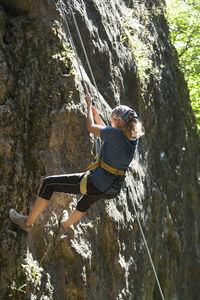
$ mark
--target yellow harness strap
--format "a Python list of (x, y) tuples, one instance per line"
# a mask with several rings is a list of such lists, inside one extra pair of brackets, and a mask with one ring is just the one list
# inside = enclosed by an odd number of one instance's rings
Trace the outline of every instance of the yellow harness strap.
[(107, 164), (102, 160), (100, 162), (100, 166), (107, 171), (113, 174), (122, 176), (125, 175), (125, 171), (124, 170), (120, 170), (112, 167)]
[(91, 170), (92, 170), (100, 166), (107, 171), (115, 175), (119, 175), (121, 176), (125, 175), (125, 171), (124, 170), (120, 170), (113, 167), (112, 167), (104, 162), (99, 156), (98, 154), (95, 158), (95, 162), (88, 166), (87, 171), (84, 175), (80, 182), (80, 190), (81, 194), (87, 194), (87, 178)]
[(87, 178), (90, 172), (88, 170), (84, 175), (80, 182), (80, 191), (82, 195), (83, 193), (83, 195), (87, 194)]
[(99, 155), (96, 155), (95, 160), (95, 162), (88, 166), (87, 170), (89, 171), (94, 169), (98, 167), (99, 166), (100, 166), (101, 159), (100, 159)]
[(88, 166), (87, 170), (92, 170), (97, 167), (100, 166), (107, 171), (115, 175), (121, 175), (121, 176), (125, 175), (125, 172), (127, 171), (117, 169), (113, 167), (112, 167), (103, 161), (99, 156), (98, 154), (95, 159), (95, 162), (89, 166)]

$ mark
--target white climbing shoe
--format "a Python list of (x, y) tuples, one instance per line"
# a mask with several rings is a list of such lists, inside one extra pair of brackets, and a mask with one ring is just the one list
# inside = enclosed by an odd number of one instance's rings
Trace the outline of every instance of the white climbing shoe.
[(10, 209), (9, 214), (11, 221), (19, 226), (19, 227), (27, 232), (31, 231), (31, 230), (33, 227), (33, 225), (29, 226), (26, 225), (27, 216), (24, 216), (20, 214), (14, 209)]

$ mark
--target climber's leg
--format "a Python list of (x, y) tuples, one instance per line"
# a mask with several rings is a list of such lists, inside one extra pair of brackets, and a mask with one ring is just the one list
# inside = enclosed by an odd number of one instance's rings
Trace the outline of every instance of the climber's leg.
[(84, 174), (85, 173), (77, 173), (73, 174), (67, 174), (52, 176), (46, 177), (43, 182), (42, 186), (39, 193), (39, 197), (49, 200), (54, 192), (59, 192), (75, 194), (80, 194), (80, 182)]
[(73, 212), (68, 219), (65, 216), (65, 214), (63, 217), (61, 221), (61, 223), (60, 221), (62, 227), (67, 228), (72, 225), (78, 221), (83, 217), (85, 213), (77, 210), (73, 211)]
[(40, 197), (38, 197), (35, 202), (33, 207), (30, 213), (27, 218), (26, 222), (26, 226), (30, 226), (34, 224), (34, 223), (38, 217), (45, 209), (48, 205), (49, 204), (49, 200), (44, 199)]
[(66, 174), (62, 175), (50, 176), (44, 179), (42, 186), (39, 193), (39, 197), (36, 200), (32, 210), (28, 216), (21, 215), (14, 209), (10, 209), (9, 215), (12, 222), (16, 224), (21, 228), (26, 231), (30, 231), (32, 228), (32, 226), (37, 218), (43, 211), (47, 206), (51, 197), (54, 192), (60, 192), (76, 194), (80, 194), (80, 181), (84, 173), (79, 173), (75, 174)]
[(47, 206), (49, 202), (48, 200), (38, 197), (35, 202), (34, 206), (31, 212), (28, 216), (23, 216), (25, 215), (20, 214), (14, 209), (10, 209), (9, 214), (11, 221), (16, 224), (22, 229), (28, 232), (29, 231), (32, 229), (32, 226), (37, 218), (41, 213)]
[(63, 213), (60, 223), (62, 227), (67, 228), (69, 227), (81, 219), (92, 204), (101, 199), (110, 199), (114, 197), (115, 197), (115, 195), (105, 194), (103, 193), (94, 186), (90, 180), (90, 176), (88, 179), (87, 186), (87, 188), (88, 194), (82, 196), (78, 203), (77, 204), (76, 210), (72, 213), (70, 217), (68, 217), (68, 215), (67, 211), (64, 210)]
[(36, 200), (33, 208), (27, 219), (26, 225), (29, 226), (33, 224), (37, 218), (47, 206), (51, 197), (54, 191), (55, 192), (76, 193), (80, 193), (80, 180), (83, 175), (82, 172), (81, 174), (77, 174), (50, 176), (44, 179), (43, 184), (41, 188), (39, 193), (39, 197)]

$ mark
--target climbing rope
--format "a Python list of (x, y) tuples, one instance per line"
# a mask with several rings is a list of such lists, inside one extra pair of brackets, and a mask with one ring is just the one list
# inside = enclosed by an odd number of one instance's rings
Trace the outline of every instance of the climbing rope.
[(61, 0), (60, 3), (59, 1), (61, 10), (65, 23), (67, 32), (70, 39), (70, 43), (75, 56), (75, 60), (76, 59), (79, 70), (82, 80), (84, 87), (86, 93), (88, 93), (88, 89), (84, 79), (83, 74), (81, 69), (81, 65), (79, 61), (78, 55), (76, 49), (73, 38), (72, 37), (68, 22), (66, 17), (65, 12), (63, 5), (63, 1)]
[[(70, 39), (70, 43), (76, 59), (79, 70), (83, 83), (85, 91), (87, 94), (89, 92), (87, 86), (85, 82), (81, 68), (81, 64), (79, 60), (75, 45), (69, 26), (65, 12), (64, 7), (66, 8), (65, 3), (64, 5), (63, 0), (60, 0), (59, 2), (64, 21), (65, 21), (66, 29)], [(68, 3), (69, 7), (73, 20), (79, 39), (84, 53), (85, 57), (91, 76), (92, 80), (96, 90), (97, 97), (99, 101), (100, 105), (101, 103), (101, 102), (97, 86), (89, 60), (87, 54), (82, 38), (80, 32), (76, 19), (75, 15), (72, 8), (71, 2), (72, 1), (68, 0)], [(94, 135), (95, 149), (96, 154), (99, 153), (100, 147), (99, 143), (100, 143), (98, 138), (95, 136)]]
[(137, 212), (134, 200), (132, 198), (130, 192), (130, 188), (128, 188), (128, 195), (129, 197), (132, 201), (133, 206), (134, 210), (137, 220), (142, 236), (144, 241), (150, 261), (155, 277), (157, 282), (158, 286), (162, 299), (163, 300), (165, 300), (160, 283), (155, 268), (151, 255), (146, 239), (142, 228), (138, 213)]
[(96, 90), (97, 96), (98, 99), (100, 104), (101, 104), (100, 96), (98, 90), (97, 86), (93, 73), (88, 57), (84, 44), (82, 39), (78, 25), (76, 19), (73, 9), (72, 10), (71, 0), (68, 0), (69, 7), (71, 12), (75, 27), (76, 27), (76, 30), (81, 44), (85, 57), (87, 63), (91, 76), (92, 80)]

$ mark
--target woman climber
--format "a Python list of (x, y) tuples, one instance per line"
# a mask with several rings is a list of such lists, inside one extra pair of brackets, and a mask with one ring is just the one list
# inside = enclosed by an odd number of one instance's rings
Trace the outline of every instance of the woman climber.
[(61, 192), (73, 194), (84, 194), (79, 201), (76, 208), (68, 219), (67, 211), (63, 211), (60, 223), (62, 227), (67, 228), (81, 219), (89, 207), (95, 202), (100, 199), (109, 199), (113, 198), (119, 193), (125, 178), (125, 173), (129, 165), (133, 158), (135, 152), (139, 137), (144, 134), (143, 128), (141, 123), (138, 119), (136, 112), (127, 106), (123, 105), (119, 105), (113, 109), (110, 118), (112, 126), (107, 128), (97, 111), (92, 104), (91, 96), (88, 93), (85, 97), (87, 104), (87, 125), (88, 131), (98, 137), (103, 141), (98, 158), (94, 164), (88, 167), (89, 171), (85, 173), (68, 174), (52, 176), (45, 178), (32, 210), (28, 216), (23, 216), (12, 208), (9, 213), (11, 221), (16, 224), (25, 231), (30, 231), (34, 223), (38, 217), (47, 206), (51, 197), (54, 192)]

